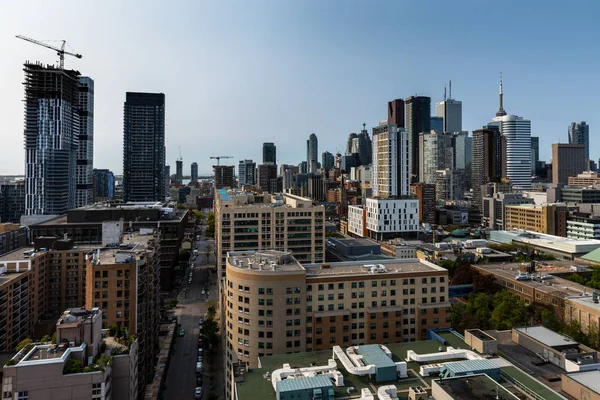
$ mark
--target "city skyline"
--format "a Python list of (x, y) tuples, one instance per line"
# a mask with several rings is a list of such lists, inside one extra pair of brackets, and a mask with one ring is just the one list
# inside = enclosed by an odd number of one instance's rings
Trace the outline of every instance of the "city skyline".
[[(22, 142), (23, 80), (22, 65), (26, 60), (54, 64), (57, 57), (52, 51), (14, 39), (18, 33), (38, 39), (66, 39), (83, 59), (66, 58), (66, 69), (76, 69), (96, 81), (95, 111), (94, 166), (122, 173), (122, 158), (113, 146), (122, 140), (121, 100), (127, 91), (163, 92), (170, 105), (166, 114), (166, 162), (174, 166), (180, 145), (185, 166), (197, 161), (200, 175), (210, 172), (210, 156), (225, 154), (233, 156), (232, 165), (243, 159), (260, 160), (261, 142), (273, 141), (278, 148), (278, 163), (298, 164), (304, 157), (297, 151), (312, 131), (320, 138), (320, 151), (343, 152), (349, 132), (359, 132), (364, 121), (369, 131), (385, 118), (385, 102), (417, 94), (430, 97), (433, 104), (442, 100), (445, 81), (453, 80), (453, 98), (463, 102), (463, 129), (471, 132), (484, 126), (497, 111), (498, 73), (504, 73), (504, 107), (509, 114), (522, 115), (532, 121), (532, 136), (540, 136), (540, 158), (549, 162), (552, 143), (568, 141), (564, 132), (572, 121), (587, 121), (593, 130), (598, 123), (593, 106), (598, 83), (591, 79), (593, 63), (579, 66), (576, 74), (564, 73), (572, 70), (569, 61), (571, 55), (593, 47), (591, 11), (583, 12), (578, 4), (541, 10), (533, 5), (508, 2), (500, 9), (491, 5), (452, 5), (441, 2), (414, 4), (343, 2), (322, 3), (314, 2), (279, 4), (265, 2), (257, 7), (238, 2), (223, 5), (182, 2), (178, 8), (153, 3), (141, 9), (137, 5), (112, 2), (92, 6), (74, 2), (67, 8), (41, 2), (0, 6), (0, 10), (7, 18), (0, 28), (0, 38), (6, 61), (0, 68), (4, 96), (0, 102), (5, 113), (5, 142), (0, 151), (3, 160), (0, 175), (24, 174), (24, 151)], [(412, 39), (401, 43), (391, 61), (405, 59), (406, 54), (425, 62), (397, 62), (393, 71), (383, 64), (372, 63), (389, 47), (385, 38), (398, 33), (393, 22), (399, 14), (404, 16), (403, 32), (424, 29)], [(197, 65), (200, 72), (191, 92), (188, 74), (164, 71), (182, 71), (183, 65)], [(547, 102), (543, 99), (578, 92), (578, 103)], [(222, 121), (246, 128), (230, 134), (232, 140), (222, 140)], [(513, 53), (513, 57), (485, 59), (492, 46)], [(226, 13), (235, 29), (225, 32), (218, 29), (219, 17)], [(365, 21), (379, 21), (358, 34), (351, 28)], [(114, 24), (114, 29), (95, 28), (86, 21), (93, 20)], [(61, 20), (72, 19), (70, 24), (51, 24), (60, 11)], [(418, 16), (426, 14), (429, 27), (422, 29)], [(599, 149), (592, 143), (590, 157), (597, 160)], [(519, 4), (519, 14), (513, 16), (511, 4)], [(237, 62), (241, 58), (252, 61), (241, 68)], [(152, 31), (154, 23), (169, 29)], [(558, 24), (565, 27), (560, 33), (552, 28)], [(145, 33), (128, 39), (138, 29)], [(258, 142), (248, 147), (249, 136)], [(455, 28), (447, 29), (448, 20)]]

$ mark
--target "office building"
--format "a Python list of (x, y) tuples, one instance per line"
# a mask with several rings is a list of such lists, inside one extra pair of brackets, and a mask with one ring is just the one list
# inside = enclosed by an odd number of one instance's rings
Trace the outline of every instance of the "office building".
[(443, 132), (444, 126), (444, 121), (442, 117), (433, 116), (432, 115), (430, 124), (431, 130), (432, 131)]
[(263, 147), (262, 149), (263, 153), (262, 162), (265, 163), (272, 163), (276, 164), (277, 163), (276, 152), (276, 148), (275, 144), (270, 142), (265, 142), (267, 143), (263, 143)]
[(79, 155), (79, 141), (80, 119), (79, 110), (80, 90), (80, 75), (78, 71), (59, 69), (49, 65), (45, 67), (40, 64), (25, 63), (24, 67), (25, 75), (25, 117), (24, 136), (25, 158), (25, 183), (26, 187), (25, 208), (25, 215), (61, 215), (76, 205), (76, 162)]
[(76, 207), (81, 207), (93, 203), (93, 151), (94, 129), (94, 82), (91, 78), (83, 76), (79, 78), (79, 97), (78, 102), (79, 122), (78, 145), (76, 164), (76, 189), (75, 202)]
[(183, 163), (182, 159), (178, 159), (177, 161), (176, 159), (176, 169), (175, 182), (179, 184), (182, 184), (183, 180)]
[(461, 131), (459, 132), (453, 132), (451, 138), (451, 144), (453, 149), (454, 155), (454, 165), (455, 169), (462, 170), (468, 170), (472, 162), (472, 137), (470, 137), (467, 131)]
[(580, 122), (572, 122), (568, 129), (569, 144), (581, 144), (585, 146), (585, 160), (589, 160), (589, 124), (588, 126), (584, 120)]
[(316, 134), (312, 133), (307, 141), (307, 157), (308, 173), (315, 174), (318, 172), (318, 140)]
[(238, 181), (240, 187), (245, 186), (254, 186), (257, 184), (256, 175), (256, 163), (252, 160), (240, 160), (238, 166)]
[(452, 99), (451, 82), (450, 83), (449, 95), (447, 99), (445, 92), (443, 101), (436, 103), (436, 116), (443, 118), (443, 132), (457, 132), (462, 131), (462, 102), (457, 100)]
[(123, 181), (124, 189), (123, 198), (125, 202), (164, 201), (166, 195), (164, 171), (165, 161), (165, 95), (161, 93), (141, 93), (127, 92), (124, 107), (124, 135), (123, 158)]
[(27, 228), (18, 224), (4, 223), (0, 223), (0, 255), (2, 255), (15, 250), (19, 248), (24, 247), (27, 243)]
[(114, 399), (137, 400), (145, 388), (138, 386), (137, 341), (133, 339), (125, 345), (116, 342), (115, 338), (109, 337), (103, 340), (101, 325), (103, 311), (98, 309), (88, 310), (80, 307), (66, 310), (56, 323), (57, 343), (36, 343), (31, 346), (26, 346), (11, 359), (4, 368), (2, 381), (4, 394), (16, 399), (91, 399), (95, 400)]
[(194, 161), (191, 165), (191, 183), (198, 183), (198, 164), (195, 162)]
[(453, 200), (462, 200), (465, 192), (465, 178), (464, 171), (460, 171), (447, 168), (445, 169), (435, 171), (436, 200), (440, 201)]
[(277, 166), (271, 162), (266, 164), (260, 164), (257, 169), (257, 179), (258, 187), (262, 190), (266, 192), (270, 192), (271, 180), (278, 178), (277, 177)]
[(556, 213), (562, 211), (566, 213), (567, 209), (565, 205), (550, 203), (539, 206), (532, 204), (510, 205), (505, 206), (504, 227), (505, 230), (512, 230), (514, 229), (525, 230), (553, 235), (557, 235), (562, 229), (566, 234), (566, 217), (564, 221), (564, 227), (559, 227), (559, 219)]
[(547, 200), (550, 202), (559, 202), (583, 204), (600, 203), (600, 189), (593, 187), (563, 187), (563, 185), (557, 185), (557, 187), (549, 187), (547, 190)]
[(350, 133), (348, 137), (346, 145), (346, 149), (345, 154), (352, 154), (353, 146), (353, 141), (358, 138), (358, 134), (356, 133)]
[(125, 235), (119, 245), (112, 248), (98, 249), (86, 258), (85, 287), (86, 294), (85, 299), (87, 308), (100, 308), (103, 312), (101, 327), (105, 329), (112, 325), (118, 325), (127, 329), (128, 334), (136, 335), (138, 343), (138, 384), (141, 390), (154, 378), (154, 359), (157, 355), (160, 297), (160, 255), (161, 251), (159, 233), (149, 229), (143, 229), (138, 232), (131, 232)]
[(404, 100), (400, 99), (395, 99), (395, 100), (388, 102), (388, 125), (395, 125), (399, 128), (405, 128), (405, 107)]
[(585, 157), (586, 146), (582, 144), (566, 144), (560, 143), (552, 145), (552, 182), (555, 184), (567, 184), (569, 178), (577, 175), (587, 170), (587, 160)]
[(600, 239), (600, 216), (579, 212), (574, 212), (567, 217), (567, 238), (580, 239), (586, 240), (591, 239)]
[(335, 159), (332, 153), (331, 153), (327, 151), (322, 153), (322, 160), (321, 165), (323, 169), (328, 170), (332, 169), (334, 167)]
[(227, 252), (235, 250), (257, 250), (274, 249), (293, 252), (295, 258), (306, 263), (324, 262), (324, 242), (325, 208), (321, 206), (312, 206), (312, 200), (289, 194), (278, 195), (246, 192), (233, 192), (227, 193), (223, 190), (217, 194), (215, 210), (215, 247), (218, 255), (217, 264), (219, 276), (225, 277), (225, 261)]
[(419, 156), (419, 134), (423, 132), (431, 132), (430, 124), (431, 120), (431, 98), (422, 96), (410, 96), (404, 100), (406, 113), (406, 118), (405, 125), (408, 138), (409, 156), (409, 170), (413, 180), (416, 178), (419, 172), (420, 161)]
[(233, 166), (217, 165), (213, 165), (214, 174), (215, 178), (215, 189), (226, 188), (236, 188), (235, 181), (235, 167)]
[(488, 196), (484, 195), (481, 201), (481, 209), (482, 225), (493, 230), (505, 230), (505, 210), (506, 206), (529, 204), (534, 204), (534, 199), (525, 197), (520, 193), (506, 193), (503, 191), (497, 191)]
[(171, 185), (171, 178), (170, 169), (170, 165), (166, 165), (164, 166), (165, 188), (165, 193), (168, 193)]
[(93, 172), (94, 200), (94, 202), (106, 200), (110, 200), (115, 198), (115, 180), (113, 172), (107, 169), (94, 169)]
[(536, 137), (532, 136), (531, 139), (531, 149), (532, 153), (531, 157), (532, 161), (532, 173), (533, 175), (537, 175), (537, 167), (539, 160), (540, 162), (539, 155), (539, 137)]
[(410, 186), (411, 193), (417, 198), (419, 206), (419, 221), (423, 224), (427, 223), (432, 225), (437, 223), (436, 218), (436, 185), (434, 184), (417, 183)]
[(233, 364), (243, 360), (251, 368), (258, 367), (258, 357), (287, 353), (325, 350), (335, 346), (354, 346), (372, 343), (413, 341), (427, 338), (427, 329), (450, 326), (450, 306), (448, 294), (448, 271), (430, 262), (418, 259), (405, 259), (379, 260), (375, 263), (353, 261), (334, 263), (300, 263), (288, 252), (265, 250), (256, 252), (246, 251), (232, 251), (228, 253), (224, 294), (226, 341), (226, 371), (231, 371)]
[(487, 183), (496, 182), (500, 182), (502, 175), (502, 138), (499, 129), (495, 126), (488, 126), (478, 130), (473, 131), (472, 144), (471, 184), (473, 191), (473, 199), (476, 204), (481, 204), (482, 193), (481, 192), (481, 186)]
[(395, 125), (388, 125), (386, 121), (382, 121), (379, 126), (373, 128), (372, 145), (373, 149), (372, 154), (372, 179), (373, 197), (388, 198), (388, 197), (405, 196), (409, 194), (410, 176), (410, 139), (407, 133), (404, 129), (400, 129)]
[(0, 223), (8, 222), (19, 223), (21, 216), (25, 215), (25, 206), (26, 190), (25, 181), (22, 180), (18, 181), (12, 181), (0, 182)]
[(600, 174), (590, 171), (585, 171), (574, 176), (568, 176), (568, 186), (572, 187), (576, 187), (583, 188), (593, 186), (600, 182)]

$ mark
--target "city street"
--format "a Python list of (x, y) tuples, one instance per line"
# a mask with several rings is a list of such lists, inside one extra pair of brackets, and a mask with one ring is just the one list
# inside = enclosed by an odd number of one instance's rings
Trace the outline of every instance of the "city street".
[[(193, 274), (192, 283), (188, 285), (189, 269), (186, 273), (178, 298), (178, 304), (175, 313), (180, 325), (178, 329), (184, 329), (185, 334), (182, 338), (177, 331), (174, 352), (171, 356), (166, 382), (166, 389), (164, 393), (164, 399), (168, 400), (193, 399), (196, 385), (196, 376), (197, 348), (199, 329), (199, 319), (206, 314), (209, 304), (209, 300), (217, 300), (216, 275), (210, 272), (208, 266), (214, 266), (214, 255), (210, 254), (208, 264), (206, 250), (214, 248), (214, 241), (199, 240), (194, 242), (192, 249), (198, 248), (198, 254), (191, 267)], [(205, 353), (203, 363), (204, 376), (203, 383), (203, 398), (207, 397), (210, 385), (209, 372), (213, 360), (209, 360)], [(209, 293), (208, 297), (202, 294), (203, 287)], [(215, 363), (215, 371), (220, 367)]]

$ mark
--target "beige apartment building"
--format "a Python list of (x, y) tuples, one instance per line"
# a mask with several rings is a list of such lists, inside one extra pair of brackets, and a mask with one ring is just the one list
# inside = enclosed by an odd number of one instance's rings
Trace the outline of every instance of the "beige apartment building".
[(235, 380), (236, 370), (241, 361), (251, 368), (258, 367), (258, 357), (279, 354), (325, 350), (337, 345), (344, 347), (364, 344), (404, 342), (426, 339), (428, 328), (448, 327), (450, 323), (450, 305), (448, 295), (448, 271), (429, 262), (417, 259), (397, 259), (372, 262), (350, 262), (301, 264), (288, 252), (268, 250), (264, 251), (234, 251), (228, 253), (223, 303), (225, 316), (227, 382)]
[(568, 176), (568, 185), (572, 187), (578, 187), (582, 188), (594, 186), (595, 184), (600, 183), (600, 175), (596, 172), (589, 171), (585, 171), (575, 176)]
[[(101, 321), (101, 311), (97, 309), (76, 308), (65, 311), (56, 324), (57, 343), (40, 343), (25, 347), (19, 352), (4, 366), (2, 381), (3, 399), (36, 400), (54, 399), (95, 400), (115, 399), (132, 400), (137, 399), (137, 342), (133, 342), (129, 347), (111, 342), (103, 355), (101, 351), (102, 336)], [(65, 371), (65, 367), (69, 360), (78, 360), (78, 367)]]
[(258, 250), (272, 249), (292, 252), (295, 258), (302, 263), (319, 263), (324, 261), (325, 245), (324, 225), (325, 221), (325, 210), (323, 206), (313, 206), (312, 200), (289, 194), (270, 194), (245, 191), (220, 189), (216, 196), (215, 235), (215, 242), (217, 258), (217, 266), (220, 277), (225, 277), (225, 269), (227, 253), (231, 251)]
[(566, 229), (561, 229), (557, 216), (557, 210), (566, 210), (566, 206), (554, 204), (544, 204), (540, 206), (532, 204), (523, 204), (517, 205), (505, 206), (504, 229), (507, 230), (517, 229), (526, 230), (542, 233), (555, 235)]

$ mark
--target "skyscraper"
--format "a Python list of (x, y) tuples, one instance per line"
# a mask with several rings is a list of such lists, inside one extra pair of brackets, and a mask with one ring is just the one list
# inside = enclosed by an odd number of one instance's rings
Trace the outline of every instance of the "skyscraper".
[(353, 142), (354, 139), (358, 138), (358, 134), (354, 133), (350, 133), (348, 138), (347, 141), (345, 154), (352, 154), (352, 150)]
[(432, 116), (431, 118), (430, 127), (432, 131), (444, 132), (444, 120), (442, 117)]
[(473, 191), (473, 199), (476, 204), (480, 204), (482, 196), (481, 191), (481, 186), (488, 183), (500, 182), (502, 177), (502, 138), (498, 126), (494, 125), (492, 126), (484, 126), (482, 129), (473, 131), (472, 144), (472, 152), (471, 183)]
[(386, 120), (377, 127), (373, 127), (372, 144), (373, 149), (372, 172), (372, 193), (373, 197), (389, 198), (400, 196), (409, 195), (410, 177), (409, 157), (410, 150), (408, 145), (409, 141), (405, 130), (394, 125), (385, 124)]
[(213, 167), (215, 178), (215, 182), (214, 184), (216, 189), (227, 188), (235, 188), (235, 166), (219, 165), (213, 165)]
[(327, 170), (333, 168), (335, 161), (333, 154), (327, 151), (326, 151), (322, 153), (322, 161), (321, 163), (323, 168)]
[(79, 97), (79, 71), (59, 69), (49, 65), (45, 67), (43, 65), (26, 63), (24, 67), (25, 75), (25, 119), (24, 136), (25, 158), (25, 211), (25, 215), (62, 214), (76, 205), (76, 161), (78, 156), (79, 138)]
[(191, 182), (193, 183), (197, 183), (198, 181), (198, 164), (195, 162), (194, 161), (191, 165)]
[(586, 148), (584, 144), (552, 144), (552, 183), (557, 184), (568, 184), (568, 178), (579, 174), (585, 171), (587, 166), (587, 160), (585, 157)]
[(504, 153), (502, 158), (503, 170), (502, 176), (510, 179), (514, 188), (527, 189), (531, 188), (532, 167), (531, 164), (531, 121), (515, 115), (507, 115), (503, 107), (503, 85), (501, 76), (499, 98), (500, 102), (498, 111), (495, 118), (488, 124), (498, 126), (504, 142)]
[(569, 126), (569, 144), (581, 144), (585, 145), (585, 156), (586, 160), (589, 160), (589, 124), (588, 126), (584, 120), (578, 123), (574, 122)]
[(536, 170), (537, 172), (537, 166), (539, 159), (539, 137), (533, 137), (532, 135), (531, 140), (531, 146), (532, 154), (531, 152), (532, 164), (532, 173), (533, 175), (537, 175)]
[(411, 179), (415, 179), (419, 172), (420, 161), (419, 156), (419, 134), (423, 132), (430, 132), (431, 114), (431, 98), (422, 96), (410, 96), (404, 100), (406, 111), (406, 132), (408, 137), (409, 153), (409, 160)]
[(176, 159), (176, 175), (175, 179), (177, 183), (181, 184), (183, 180), (183, 163), (182, 159), (178, 159), (177, 161)]
[(93, 190), (93, 150), (94, 128), (94, 82), (91, 78), (81, 76), (79, 80), (79, 125), (78, 146), (76, 164), (76, 207), (81, 207), (92, 203), (94, 195)]
[(94, 196), (93, 201), (100, 201), (109, 199), (113, 199), (115, 196), (115, 181), (113, 172), (107, 169), (93, 169), (93, 178)]
[(388, 124), (395, 125), (399, 128), (405, 128), (405, 102), (401, 99), (396, 99), (388, 102)]
[(171, 182), (170, 165), (165, 165), (164, 168), (164, 174), (165, 182), (164, 180), (165, 190), (165, 194), (169, 193), (170, 185), (171, 187)]
[(123, 181), (124, 187), (123, 197), (125, 201), (163, 201), (165, 197), (165, 179), (164, 175), (165, 157), (165, 95), (161, 93), (143, 93), (127, 92), (124, 107)]
[(256, 165), (254, 161), (248, 159), (239, 161), (238, 168), (238, 177), (240, 188), (242, 185), (255, 186), (256, 184)]
[(316, 134), (312, 133), (307, 141), (307, 162), (309, 173), (316, 174), (318, 171), (318, 140)]
[(270, 142), (267, 142), (263, 143), (263, 158), (262, 156), (263, 163), (271, 162), (275, 164), (277, 163), (276, 156), (276, 147), (274, 143)]
[(449, 95), (446, 99), (446, 91), (444, 91), (444, 97), (443, 101), (436, 103), (436, 116), (443, 118), (443, 132), (455, 132), (462, 131), (462, 102), (452, 99), (451, 82), (450, 83)]
[(366, 124), (363, 124), (363, 128), (358, 136), (358, 144), (359, 161), (360, 165), (368, 165), (372, 163), (372, 142), (368, 132), (366, 129)]
[(277, 177), (277, 166), (273, 163), (266, 163), (258, 165), (257, 171), (257, 179), (258, 185), (260, 189), (266, 192), (270, 192), (271, 180), (278, 178)]
[(420, 133), (419, 138), (419, 144), (420, 156), (421, 160), (418, 177), (419, 182), (430, 184), (435, 184), (438, 170), (442, 170), (448, 168), (452, 163), (451, 135), (446, 133), (433, 131), (426, 133)]

